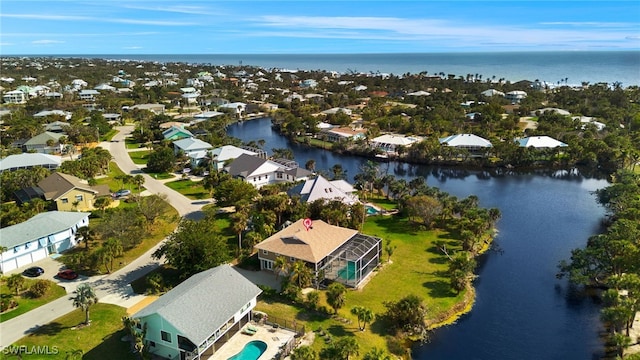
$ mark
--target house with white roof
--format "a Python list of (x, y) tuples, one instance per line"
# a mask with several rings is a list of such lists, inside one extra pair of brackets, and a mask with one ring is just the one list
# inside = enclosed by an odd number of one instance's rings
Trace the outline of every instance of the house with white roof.
[(327, 141), (332, 142), (353, 141), (366, 138), (366, 130), (362, 129), (353, 129), (350, 127), (331, 127), (322, 129), (319, 133), (321, 138)]
[(79, 90), (78, 95), (79, 99), (87, 101), (94, 101), (96, 96), (100, 95), (100, 94), (97, 90), (89, 89), (87, 90)]
[(488, 97), (499, 96), (505, 97), (505, 93), (495, 89), (489, 89), (482, 92), (481, 91), (481, 95)]
[(188, 158), (189, 156), (192, 166), (198, 166), (201, 161), (207, 156), (207, 151), (214, 147), (212, 145), (206, 142), (196, 138), (191, 137), (178, 140), (173, 142), (175, 155), (182, 151)]
[(129, 110), (145, 110), (150, 111), (157, 115), (162, 114), (165, 112), (165, 105), (163, 104), (138, 104), (130, 107)]
[(343, 179), (330, 181), (319, 175), (317, 177), (307, 180), (291, 189), (287, 192), (289, 196), (300, 196), (301, 202), (313, 202), (320, 199), (327, 201), (337, 200), (349, 205), (351, 205), (359, 202), (358, 196), (356, 194), (356, 189), (350, 184)]
[(442, 146), (448, 146), (458, 148), (465, 149), (473, 153), (483, 152), (492, 146), (491, 142), (488, 140), (473, 134), (458, 134), (438, 139)]
[(6, 92), (3, 96), (3, 100), (5, 103), (18, 104), (23, 104), (27, 102), (27, 97), (25, 93), (21, 91), (17, 90), (13, 90), (13, 91)]
[(8, 249), (0, 254), (0, 269), (2, 273), (22, 267), (45, 258), (50, 255), (63, 252), (77, 245), (75, 235), (78, 228), (89, 225), (89, 212), (75, 212), (51, 211), (38, 214), (24, 222), (0, 229), (0, 246)]
[(538, 114), (550, 113), (554, 113), (560, 115), (566, 116), (570, 115), (570, 112), (566, 110), (558, 108), (546, 107), (548, 108), (542, 108), (531, 112), (530, 115), (533, 116), (538, 116)]
[(516, 141), (520, 147), (532, 147), (537, 149), (544, 148), (548, 148), (567, 147), (568, 145), (555, 139), (548, 136), (532, 136), (528, 137), (516, 140)]
[(405, 94), (408, 96), (417, 96), (415, 97), (428, 96), (432, 94), (428, 92), (420, 90), (420, 91), (413, 92)]
[(219, 104), (218, 109), (227, 109), (233, 112), (236, 116), (237, 117), (241, 117), (245, 114), (246, 110), (247, 104), (242, 102), (232, 102), (234, 103), (229, 103), (220, 105)]
[(504, 97), (512, 103), (518, 103), (523, 99), (527, 97), (527, 93), (523, 91), (518, 90), (514, 90), (514, 91), (507, 92)]
[(43, 110), (33, 115), (33, 117), (39, 118), (42, 117), (57, 116), (62, 117), (67, 121), (71, 119), (73, 114), (71, 112), (60, 110)]
[(244, 154), (266, 158), (266, 154), (263, 150), (255, 149), (242, 148), (231, 145), (225, 145), (209, 151), (209, 155), (211, 159), (212, 167), (214, 170), (219, 171), (223, 169), (226, 164), (229, 160), (233, 160)]
[(394, 134), (385, 134), (370, 140), (370, 144), (374, 147), (382, 150), (388, 153), (396, 153), (399, 147), (409, 147), (415, 143), (421, 141), (422, 138), (417, 137)]
[(239, 332), (252, 318), (252, 311), (262, 290), (227, 263), (196, 274), (181, 283), (138, 312), (131, 316), (139, 321), (139, 331), (146, 327), (145, 338), (146, 348), (151, 354), (167, 359), (208, 359), (228, 341), (229, 337)]
[(95, 87), (94, 86), (94, 90), (103, 91), (115, 91), (116, 89), (116, 88), (108, 84), (104, 83), (101, 84), (100, 84)]
[(0, 172), (7, 171), (12, 171), (20, 169), (27, 169), (37, 167), (42, 167), (51, 170), (55, 170), (61, 165), (62, 159), (60, 156), (40, 153), (24, 153), (20, 154), (10, 155), (0, 160)]
[(596, 119), (592, 117), (584, 116), (573, 116), (572, 119), (575, 120), (579, 120), (583, 125), (582, 124), (582, 129), (584, 129), (585, 128), (587, 124), (591, 124), (595, 126), (596, 127), (598, 131), (602, 131), (606, 126), (604, 123), (596, 121)]
[(284, 164), (254, 156), (246, 154), (242, 154), (233, 161), (225, 169), (232, 177), (241, 179), (253, 185), (254, 187), (259, 188), (265, 185), (287, 182), (293, 182), (305, 180), (312, 174), (310, 171), (299, 167), (296, 163), (292, 162)]
[(352, 110), (347, 108), (337, 107), (322, 111), (321, 113), (327, 115), (334, 115), (340, 112), (341, 112), (349, 116), (353, 115), (352, 114)]

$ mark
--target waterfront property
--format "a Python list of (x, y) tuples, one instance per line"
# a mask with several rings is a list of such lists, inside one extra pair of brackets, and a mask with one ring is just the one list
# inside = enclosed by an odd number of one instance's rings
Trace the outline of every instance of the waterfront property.
[(528, 137), (516, 140), (520, 147), (532, 147), (537, 149), (544, 148), (548, 148), (567, 147), (568, 145), (555, 139), (548, 136), (531, 136), (533, 137)]
[(372, 139), (370, 142), (373, 147), (380, 149), (388, 153), (396, 153), (400, 147), (409, 147), (413, 144), (422, 140), (421, 138), (417, 137), (413, 137), (395, 134), (385, 134)]
[(322, 199), (326, 201), (337, 200), (349, 205), (360, 202), (359, 200), (354, 187), (343, 179), (330, 181), (319, 175), (316, 178), (308, 179), (303, 183), (296, 186), (288, 191), (289, 196), (300, 196), (302, 202), (313, 202), (319, 199)]
[(264, 159), (260, 157), (246, 154), (241, 154), (225, 169), (232, 177), (242, 179), (247, 182), (258, 188), (270, 184), (306, 180), (312, 173), (306, 169), (300, 168), (294, 161), (278, 162)]
[(488, 140), (473, 134), (457, 134), (453, 135), (439, 139), (440, 144), (444, 146), (448, 146), (467, 150), (473, 154), (479, 155), (483, 155), (486, 150), (492, 146), (491, 142)]
[[(320, 220), (314, 220), (310, 226), (305, 226), (305, 219), (301, 219), (259, 243), (255, 247), (258, 251), (258, 256), (262, 270), (274, 271), (274, 263), (279, 256), (283, 256), (290, 262), (301, 260), (312, 270), (315, 280), (321, 282), (325, 280), (336, 281), (351, 287), (358, 287), (379, 264), (382, 251), (382, 242), (380, 238), (362, 234), (355, 230), (332, 225)], [(324, 272), (324, 278), (318, 277)]]
[(208, 153), (211, 158), (212, 166), (214, 170), (219, 171), (223, 169), (227, 161), (233, 160), (244, 154), (266, 158), (266, 154), (263, 150), (259, 149), (255, 149), (246, 147), (238, 147), (231, 145), (227, 145), (213, 149)]
[(38, 214), (22, 223), (0, 229), (0, 246), (8, 249), (0, 254), (0, 270), (4, 273), (11, 270), (28, 265), (34, 262), (45, 258), (50, 255), (63, 252), (77, 245), (75, 235), (79, 227), (88, 226), (90, 213), (82, 212), (72, 212), (52, 211)]
[(196, 138), (190, 137), (188, 138), (184, 138), (173, 142), (174, 148), (174, 152), (176, 155), (180, 152), (183, 152), (186, 156), (190, 158), (190, 162), (192, 166), (197, 166), (207, 155), (207, 151), (213, 147), (212, 145), (206, 142)]
[(167, 129), (162, 132), (163, 138), (166, 140), (170, 140), (172, 141), (186, 138), (190, 138), (194, 136), (190, 131), (181, 127), (175, 126), (171, 126), (171, 127)]
[(170, 359), (205, 359), (212, 355), (240, 331), (252, 319), (252, 309), (256, 306), (257, 296), (262, 292), (259, 288), (229, 265), (225, 264), (214, 268), (195, 274), (162, 296), (157, 300), (133, 315), (132, 318), (140, 320), (140, 331), (146, 326), (145, 341), (150, 352), (155, 355)]

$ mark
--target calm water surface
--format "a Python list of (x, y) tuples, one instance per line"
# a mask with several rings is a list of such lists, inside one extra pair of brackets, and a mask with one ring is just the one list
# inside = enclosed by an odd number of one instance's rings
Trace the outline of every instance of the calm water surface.
[[(461, 198), (473, 194), (479, 197), (481, 206), (499, 208), (502, 213), (494, 249), (481, 259), (478, 279), (475, 284), (477, 291), (477, 301), (471, 313), (465, 316), (457, 324), (435, 331), (430, 343), (414, 348), (414, 359), (577, 359), (596, 359), (603, 355), (600, 339), (599, 305), (596, 300), (573, 291), (565, 282), (555, 278), (558, 261), (569, 258), (571, 249), (584, 246), (589, 236), (600, 231), (600, 221), (605, 211), (596, 203), (592, 191), (607, 186), (606, 181), (587, 177), (578, 173), (492, 174), (482, 172), (392, 163), (380, 165), (391, 174), (409, 179), (418, 176), (426, 177), (428, 183)], [(271, 153), (273, 148), (291, 148), (302, 167), (307, 160), (314, 159), (318, 170), (327, 170), (339, 163), (345, 168), (351, 181), (365, 159), (351, 156), (343, 156), (293, 143), (273, 132), (268, 118), (232, 125), (228, 133), (245, 141), (264, 139), (266, 144), (264, 149)]]

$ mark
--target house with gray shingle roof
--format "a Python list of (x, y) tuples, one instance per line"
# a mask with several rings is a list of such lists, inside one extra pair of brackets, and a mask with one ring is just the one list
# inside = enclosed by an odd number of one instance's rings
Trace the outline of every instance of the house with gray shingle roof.
[(355, 192), (355, 188), (350, 184), (343, 180), (336, 180), (330, 181), (320, 175), (315, 178), (306, 180), (305, 182), (298, 185), (288, 191), (288, 196), (300, 196), (302, 202), (313, 202), (320, 199), (327, 201), (337, 200), (349, 205), (360, 202)]
[(262, 292), (259, 288), (228, 264), (224, 264), (214, 268), (195, 274), (132, 316), (132, 318), (140, 320), (140, 329), (146, 326), (145, 341), (150, 352), (155, 355), (170, 359), (194, 359), (207, 358), (213, 354), (248, 322), (252, 319), (252, 310), (256, 304), (258, 295)]
[(191, 137), (178, 140), (173, 142), (174, 148), (174, 154), (179, 154), (177, 153), (182, 152), (189, 157), (192, 166), (197, 166), (207, 155), (207, 151), (214, 147), (210, 144), (197, 138)]
[(11, 270), (28, 265), (34, 262), (45, 258), (50, 255), (63, 252), (77, 245), (75, 237), (76, 232), (79, 227), (88, 226), (90, 213), (84, 212), (74, 212), (52, 211), (38, 214), (22, 223), (0, 229), (0, 246), (5, 247), (7, 250), (0, 254), (0, 271), (4, 273)]
[(47, 131), (42, 133), (31, 138), (23, 144), (24, 151), (31, 152), (46, 153), (50, 154), (55, 153), (60, 153), (62, 150), (62, 145), (59, 140), (66, 135), (64, 134)]
[(304, 168), (300, 168), (295, 162), (291, 161), (281, 163), (256, 156), (245, 154), (241, 154), (228, 166), (223, 169), (235, 178), (240, 178), (258, 188), (270, 184), (306, 180), (312, 173)]

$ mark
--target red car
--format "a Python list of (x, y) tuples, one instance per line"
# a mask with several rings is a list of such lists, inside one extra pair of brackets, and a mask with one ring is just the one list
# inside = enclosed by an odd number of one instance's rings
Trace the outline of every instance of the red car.
[(71, 280), (75, 279), (79, 276), (78, 275), (75, 271), (68, 269), (67, 269), (59, 272), (58, 271), (57, 277), (62, 278), (60, 279)]

